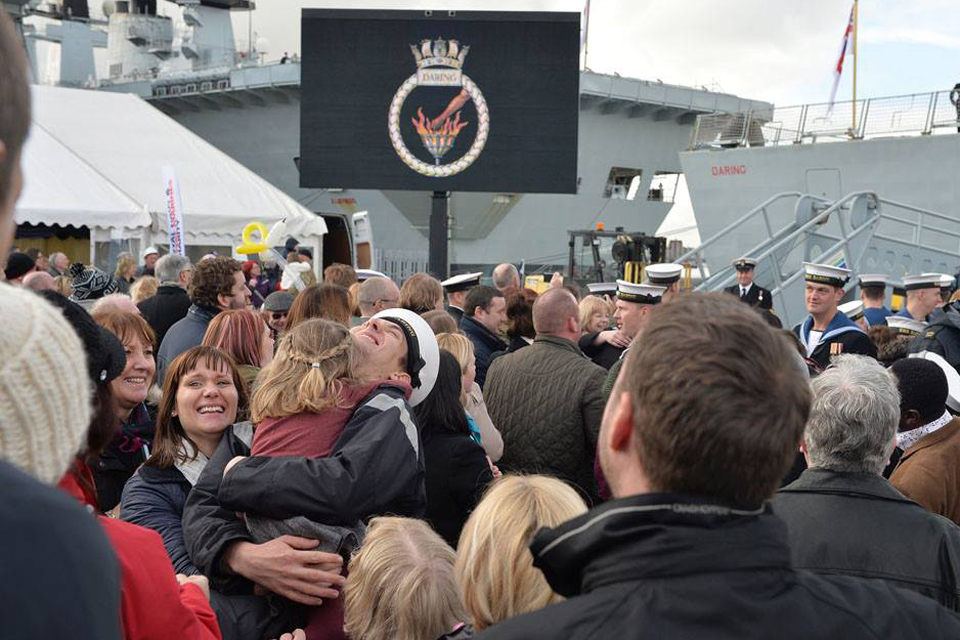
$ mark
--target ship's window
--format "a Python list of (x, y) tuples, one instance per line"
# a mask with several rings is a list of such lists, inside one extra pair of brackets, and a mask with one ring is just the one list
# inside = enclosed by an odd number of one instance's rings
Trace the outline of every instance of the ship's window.
[(604, 197), (612, 199), (634, 200), (639, 189), (641, 180), (642, 170), (629, 168), (617, 167), (612, 167), (610, 171), (604, 192)]
[(194, 83), (190, 83), (184, 86), (184, 92), (191, 93), (196, 92), (197, 90), (197, 85)]
[(668, 203), (674, 203), (680, 173), (667, 171), (656, 171), (651, 181), (650, 188), (648, 192), (647, 200)]
[(225, 89), (229, 88), (229, 80), (225, 79), (222, 79), (217, 81), (217, 89)]
[(155, 95), (160, 96), (166, 96), (167, 94), (167, 89), (168, 88), (160, 86), (162, 87), (156, 87), (154, 91)]
[(173, 95), (177, 95), (181, 93), (181, 86), (177, 85), (174, 85), (169, 87), (169, 94)]
[(210, 81), (205, 81), (200, 84), (200, 90), (203, 91), (208, 91), (212, 90), (214, 84)]

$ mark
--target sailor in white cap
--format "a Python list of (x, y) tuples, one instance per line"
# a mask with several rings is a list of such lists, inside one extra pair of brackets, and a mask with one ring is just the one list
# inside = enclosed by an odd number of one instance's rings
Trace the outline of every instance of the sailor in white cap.
[(482, 276), (482, 272), (469, 273), (456, 275), (441, 282), (443, 288), (447, 295), (447, 302), (446, 309), (458, 324), (464, 315), (463, 305), (469, 290), (479, 285)]
[(611, 303), (615, 299), (617, 290), (617, 282), (601, 282), (599, 283), (588, 283), (587, 285), (590, 295), (599, 297)]
[(138, 268), (136, 275), (138, 277), (146, 275), (153, 276), (155, 275), (154, 270), (155, 264), (159, 257), (159, 250), (154, 246), (149, 246), (141, 252), (141, 260), (143, 261), (143, 265)]
[(357, 277), (357, 281), (361, 283), (365, 281), (370, 278), (375, 277), (388, 278), (385, 273), (372, 269), (356, 269), (355, 272)]
[(644, 270), (644, 274), (646, 283), (657, 286), (662, 286), (667, 288), (662, 297), (663, 302), (669, 302), (675, 295), (679, 294), (680, 288), (680, 280), (683, 269), (683, 265), (672, 263), (655, 263), (647, 266)]
[(757, 261), (749, 257), (743, 257), (733, 262), (737, 275), (737, 284), (726, 288), (725, 291), (738, 296), (740, 300), (754, 307), (767, 310), (772, 310), (772, 296), (770, 291), (754, 283), (754, 277)]
[(831, 356), (846, 353), (876, 356), (876, 348), (863, 329), (838, 310), (838, 305), (845, 292), (844, 287), (849, 280), (851, 270), (824, 264), (804, 263), (805, 275), (805, 299), (806, 309), (810, 315), (793, 330), (806, 350), (807, 357), (824, 370), (829, 364)]
[[(910, 343), (907, 350), (910, 354), (927, 352), (935, 354), (943, 359), (960, 372), (960, 300), (947, 304), (933, 313), (927, 318), (928, 324), (924, 332)], [(939, 293), (939, 281), (936, 290), (927, 288), (920, 291)]]
[(869, 324), (865, 319), (863, 302), (860, 300), (853, 300), (838, 306), (838, 310), (846, 315), (849, 319), (853, 321), (865, 331), (869, 329)]
[(927, 316), (940, 306), (941, 302), (940, 295), (940, 274), (934, 273), (924, 273), (926, 274), (910, 275), (904, 277), (904, 287), (907, 298), (906, 303), (902, 309), (894, 315), (922, 320), (926, 320)]
[(882, 325), (888, 316), (893, 314), (885, 305), (885, 291), (888, 281), (887, 275), (881, 274), (863, 274), (859, 276), (860, 298), (864, 306), (864, 316), (870, 326)]
[(892, 315), (886, 319), (887, 326), (895, 331), (897, 335), (906, 337), (910, 339), (916, 338), (923, 334), (926, 328), (927, 324), (922, 321), (901, 316)]
[(588, 333), (581, 337), (579, 344), (581, 350), (596, 364), (610, 370), (620, 358), (630, 343), (640, 332), (653, 305), (660, 303), (668, 288), (647, 283), (639, 284), (618, 280), (617, 285), (614, 319), (617, 329)]
[(940, 289), (941, 303), (938, 307), (942, 307), (948, 303), (952, 295), (955, 288), (956, 278), (950, 274), (938, 274), (940, 278)]

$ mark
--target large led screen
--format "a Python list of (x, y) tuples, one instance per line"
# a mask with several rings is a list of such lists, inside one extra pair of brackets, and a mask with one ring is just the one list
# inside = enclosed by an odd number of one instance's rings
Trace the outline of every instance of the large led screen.
[(318, 10), (306, 9), (302, 15), (301, 187), (538, 193), (576, 193), (579, 80), (579, 14), (573, 13)]

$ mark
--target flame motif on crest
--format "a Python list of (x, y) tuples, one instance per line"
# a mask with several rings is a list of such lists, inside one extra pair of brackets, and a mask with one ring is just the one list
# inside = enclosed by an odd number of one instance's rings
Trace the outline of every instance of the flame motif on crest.
[(410, 118), (425, 147), (438, 162), (446, 152), (451, 149), (460, 131), (470, 123), (460, 121), (460, 110), (456, 112), (455, 118), (448, 117), (438, 128), (434, 129), (430, 121), (423, 113), (422, 108), (417, 108), (418, 118)]

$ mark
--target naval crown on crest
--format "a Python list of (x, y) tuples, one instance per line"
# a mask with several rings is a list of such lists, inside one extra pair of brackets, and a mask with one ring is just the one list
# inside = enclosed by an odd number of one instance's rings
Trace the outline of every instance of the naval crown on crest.
[(460, 69), (469, 50), (470, 46), (461, 46), (457, 40), (444, 41), (441, 37), (434, 40), (425, 39), (418, 45), (410, 45), (411, 51), (415, 58), (417, 67), (421, 68), (443, 66)]

